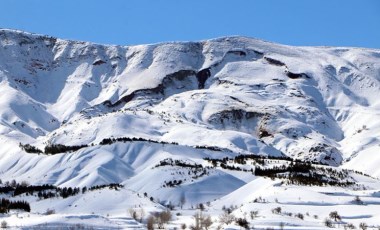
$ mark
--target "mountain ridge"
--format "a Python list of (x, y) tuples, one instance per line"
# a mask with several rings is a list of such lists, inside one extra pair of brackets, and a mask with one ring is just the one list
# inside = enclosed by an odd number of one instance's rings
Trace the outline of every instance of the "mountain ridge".
[[(240, 51), (241, 52), (240, 56), (245, 56), (241, 59), (244, 60), (246, 53), (243, 52), (245, 51), (241, 51), (245, 49), (249, 51), (247, 52), (253, 52), (254, 53), (250, 55), (255, 55), (251, 57), (251, 58), (255, 59), (261, 59), (257, 57), (258, 54), (258, 56), (262, 55), (264, 58), (269, 64), (274, 61), (274, 62), (278, 61), (276, 59), (267, 57), (268, 54), (265, 54), (266, 56), (264, 57), (264, 53), (258, 50), (253, 49), (253, 51), (252, 51), (252, 47), (250, 48), (243, 47), (247, 44), (244, 43), (250, 43), (246, 41), (254, 41), (254, 46), (258, 46), (257, 45), (257, 43), (266, 44), (269, 42), (253, 39), (242, 37), (231, 37), (227, 38), (218, 38), (206, 41), (197, 42), (183, 43), (180, 42), (176, 43), (163, 43), (159, 44), (149, 45), (143, 46), (145, 45), (139, 46), (136, 47), (147, 47), (148, 50), (142, 52), (149, 52), (144, 55), (153, 55), (148, 53), (152, 51), (149, 51), (150, 48), (148, 47), (153, 47), (155, 49), (161, 49), (158, 47), (163, 46), (171, 46), (169, 45), (179, 46), (179, 49), (184, 46), (191, 46), (192, 48), (193, 44), (197, 50), (198, 49), (201, 47), (198, 46), (205, 46), (207, 47), (207, 43), (211, 43), (209, 44), (215, 43), (220, 44), (218, 43), (224, 44), (226, 43), (231, 45), (227, 45), (227, 48), (223, 48), (226, 45), (222, 45), (222, 47), (224, 54), (222, 55), (227, 55), (227, 56), (223, 56), (217, 60), (215, 61), (211, 61), (211, 59), (208, 63), (206, 59), (205, 58), (204, 62), (201, 67), (200, 65), (195, 63), (191, 64), (192, 65), (196, 64), (195, 69), (194, 66), (189, 68), (191, 69), (189, 70), (187, 70), (189, 66), (188, 65), (188, 64), (183, 63), (185, 64), (184, 68), (174, 68), (173, 70), (165, 70), (167, 74), (158, 74), (164, 77), (159, 77), (159, 79), (156, 78), (158, 77), (151, 76), (153, 77), (149, 77), (149, 74), (152, 75), (152, 73), (150, 73), (147, 71), (148, 72), (147, 74), (143, 74), (146, 78), (148, 74), (149, 80), (144, 80), (149, 82), (152, 81), (156, 83), (150, 83), (151, 87), (147, 86), (142, 87), (137, 85), (138, 86), (133, 87), (134, 84), (132, 83), (132, 89), (130, 88), (131, 84), (129, 84), (130, 86), (123, 90), (122, 88), (120, 93), (120, 89), (116, 89), (118, 90), (114, 91), (114, 95), (110, 97), (106, 95), (105, 96), (106, 98), (102, 97), (105, 99), (100, 99), (100, 100), (96, 98), (96, 95), (90, 96), (88, 95), (94, 94), (90, 91), (87, 90), (87, 93), (85, 88), (82, 85), (80, 90), (83, 91), (79, 94), (84, 94), (84, 98), (82, 97), (77, 99), (84, 102), (82, 102), (83, 105), (78, 108), (79, 110), (77, 111), (80, 111), (87, 108), (88, 109), (90, 108), (95, 105), (100, 105), (106, 103), (108, 101), (110, 101), (112, 103), (117, 103), (119, 100), (119, 104), (122, 100), (123, 102), (123, 98), (133, 98), (135, 93), (136, 92), (140, 92), (138, 91), (144, 90), (155, 89), (155, 87), (159, 86), (159, 84), (163, 84), (159, 82), (161, 81), (166, 77), (171, 75), (169, 74), (176, 74), (176, 69), (180, 72), (184, 69), (187, 71), (195, 71), (195, 72), (191, 72), (187, 74), (195, 74), (196, 70), (197, 71), (201, 71), (203, 69), (205, 70), (211, 68), (215, 67), (214, 68), (216, 69), (221, 67), (216, 67), (219, 65), (219, 61), (223, 65), (224, 58), (228, 58), (227, 59), (230, 57), (227, 57), (229, 55), (229, 53), (232, 55), (237, 54), (238, 56)], [(84, 55), (86, 58), (86, 55), (94, 55), (97, 57), (90, 58), (94, 61), (91, 63), (90, 64), (87, 60), (87, 63), (83, 63), (82, 66), (83, 64), (88, 65), (83, 68), (87, 69), (89, 69), (84, 71), (95, 71), (96, 71), (96, 66), (101, 65), (109, 65), (103, 61), (102, 58), (105, 59), (107, 59), (107, 61), (112, 61), (112, 56), (110, 59), (105, 52), (112, 52), (111, 56), (112, 55), (114, 55), (113, 58), (117, 58), (118, 57), (120, 58), (120, 52), (124, 52), (123, 51), (128, 52), (130, 48), (131, 49), (134, 49), (129, 47), (111, 46), (103, 46), (96, 44), (89, 43), (85, 42), (86, 43), (80, 42), (75, 42), (62, 40), (58, 40), (61, 42), (58, 42), (58, 46), (62, 46), (63, 45), (59, 43), (63, 43), (65, 45), (73, 46), (69, 44), (72, 43), (82, 45), (84, 45), (79, 47), (76, 49), (80, 49), (84, 50), (80, 52), (82, 52), (82, 56)], [(34, 61), (31, 65), (33, 66), (28, 66), (29, 70), (31, 71), (31, 75), (33, 75), (33, 71), (37, 71), (34, 69), (37, 69), (41, 70), (42, 67), (42, 71), (39, 72), (43, 72), (44, 71), (44, 67), (41, 66), (42, 64), (35, 60)], [(52, 48), (57, 50), (55, 50), (56, 54), (54, 55), (57, 57), (54, 57), (53, 62), (58, 58), (57, 55), (64, 55), (63, 51), (67, 49), (65, 46), (61, 48), (60, 47)], [(51, 41), (52, 38), (54, 40), (55, 38), (48, 37), (43, 35), (34, 35), (32, 36), (37, 36), (34, 38), (41, 39), (48, 39), (49, 42), (46, 44), (44, 44), (48, 47), (52, 45), (52, 44), (48, 43)], [(140, 70), (145, 71), (151, 68), (150, 66), (146, 66), (148, 67), (138, 68), (136, 69), (138, 70), (133, 70), (129, 71), (132, 72), (132, 80), (133, 82), (133, 79), (141, 75), (140, 73), (135, 76), (133, 76), (133, 72)], [(127, 76), (123, 76), (123, 75), (126, 71), (121, 68), (120, 67), (120, 72), (119, 70), (117, 74), (116, 72), (114, 76), (118, 78), (123, 77), (129, 78), (128, 77), (128, 73), (126, 74)], [(288, 68), (285, 63), (281, 63), (281, 60), (280, 63), (272, 63), (272, 65), (275, 64), (273, 65), (285, 66), (284, 70), (288, 75), (290, 74), (288, 73), (293, 74)], [(4, 30), (8, 33), (15, 33), (19, 35), (25, 35), (25, 33), (20, 32), (22, 31), (17, 31), (17, 33), (13, 31), (9, 30)], [(82, 79), (85, 80), (85, 84), (90, 84), (89, 86), (94, 83), (94, 80), (90, 78), (91, 79)], [(17, 83), (22, 83), (27, 85), (28, 84), (26, 80), (24, 79), (16, 79)], [(115, 48), (121, 48), (124, 50), (122, 51), (116, 51), (119, 55), (119, 56), (115, 57), (115, 50), (112, 50)], [(292, 50), (290, 46), (275, 45), (278, 47), (284, 47), (281, 49), (288, 49)], [(92, 72), (87, 72), (89, 73), (79, 73), (82, 74), (78, 76), (84, 76), (80, 78), (79, 79), (86, 77), (86, 75), (91, 75), (91, 73)], [(54, 102), (51, 100), (57, 100), (58, 95), (54, 97), (56, 98), (54, 99), (48, 99), (47, 103), (48, 102)], [(76, 54), (71, 54), (68, 56), (69, 60), (73, 58), (75, 59), (75, 56), (71, 56)], [(114, 66), (116, 65), (120, 65), (120, 62), (114, 62), (117, 64), (113, 64), (113, 68), (117, 68), (120, 66), (116, 67)], [(61, 122), (65, 120), (64, 118), (59, 119), (53, 118), (50, 120), (60, 120)], [(141, 60), (141, 62), (146, 61), (146, 56), (143, 56)], [(106, 70), (103, 70), (103, 76), (106, 76), (107, 74), (108, 73), (104, 72)], [(121, 84), (124, 83), (122, 79), (119, 79), (115, 81), (117, 81), (119, 80)], [(90, 67), (88, 67), (92, 64), (93, 67), (92, 70), (90, 70)], [(43, 95), (43, 97), (45, 97), (51, 95), (51, 93), (47, 94), (49, 95)], [(106, 51), (107, 47), (111, 49), (111, 51)], [(19, 46), (23, 46), (26, 41), (25, 41)], [(89, 46), (94, 48), (90, 48), (90, 52), (88, 49), (88, 45)], [(168, 65), (169, 69), (172, 69), (173, 67)], [(235, 44), (237, 41), (237, 43), (241, 42), (243, 44)], [(68, 99), (68, 96), (65, 96), (64, 99)], [(195, 51), (199, 53), (198, 55), (200, 55), (200, 49), (199, 51)], [(112, 102), (112, 98), (115, 98), (114, 102)], [(185, 49), (187, 48), (181, 48), (186, 50), (185, 51), (185, 52), (189, 52)], [(138, 84), (140, 84), (137, 79), (137, 83), (136, 81), (134, 81)], [(73, 111), (75, 111), (78, 109), (73, 108)], [(293, 75), (297, 78), (299, 76), (295, 75)], [(93, 102), (95, 98), (95, 103), (91, 102), (92, 100)], [(159, 65), (158, 69), (162, 68)], [(42, 41), (45, 43), (46, 43), (46, 40)], [(238, 46), (235, 48), (233, 48), (233, 46)], [(153, 65), (150, 63), (148, 63), (148, 65)], [(67, 62), (68, 61), (63, 61), (63, 63)], [(93, 91), (94, 89), (92, 88), (91, 89), (93, 93)], [(279, 54), (273, 54), (274, 56)], [(128, 61), (129, 61), (128, 57), (124, 57), (128, 59)], [(137, 68), (139, 64), (137, 62)], [(330, 66), (327, 66), (327, 68), (330, 68)], [(74, 67), (78, 69), (80, 67)], [(95, 80), (97, 81), (101, 80), (99, 79)], [(58, 92), (52, 92), (55, 94)], [(83, 51), (86, 52), (88, 53), (83, 53)], [(27, 33), (26, 35), (31, 35)], [(19, 41), (20, 43), (24, 41)], [(69, 49), (68, 51), (64, 51), (66, 52), (70, 51)], [(307, 77), (308, 77), (306, 73), (305, 75)], [(62, 87), (67, 87), (63, 85)], [(138, 51), (136, 52), (141, 52), (142, 51)], [(93, 76), (95, 74), (93, 73), (92, 73)], [(206, 51), (202, 51), (202, 53), (204, 52)], [(75, 77), (73, 80), (75, 81)], [(192, 88), (196, 88), (195, 86)], [(268, 50), (268, 47), (264, 47), (267, 48)], [(297, 50), (296, 55), (298, 52)], [(33, 69), (34, 70), (31, 70), (29, 69)], [(47, 77), (44, 78), (47, 80), (49, 80), (45, 78)], [(67, 78), (66, 83), (68, 80)], [(95, 89), (98, 91), (100, 90)], [(34, 98), (37, 99), (38, 101), (38, 98)], [(30, 49), (30, 48), (31, 47), (27, 48)], [(204, 48), (204, 47), (202, 48), (203, 50)], [(303, 48), (300, 49), (303, 50)], [(255, 56), (256, 54), (256, 57), (253, 57)], [(125, 67), (128, 68), (128, 66)], [(156, 72), (157, 70), (157, 69), (155, 70)], [(48, 72), (50, 71), (48, 70), (47, 70)], [(300, 77), (302, 77), (301, 74)], [(58, 113), (60, 113), (59, 110)], [(218, 49), (220, 46), (219, 44), (219, 46)], [(171, 48), (173, 47), (168, 47)], [(335, 50), (337, 49), (336, 47)], [(133, 51), (134, 52), (135, 54), (135, 51)], [(59, 63), (59, 58), (58, 61)], [(99, 64), (96, 63), (98, 62)], [(55, 82), (57, 81), (56, 79)], [(30, 93), (29, 96), (31, 95)], [(216, 46), (218, 46), (217, 44)], [(254, 47), (256, 48), (258, 47)], [(207, 48), (206, 49), (207, 52)], [(192, 52), (191, 50), (190, 52)], [(132, 64), (134, 64), (133, 62)], [(187, 69), (186, 67), (187, 65)], [(54, 68), (53, 66), (52, 68)], [(334, 68), (333, 66), (332, 68)], [(344, 71), (343, 69), (342, 71)], [(129, 80), (131, 80), (130, 78)], [(52, 83), (54, 83), (53, 81)], [(313, 82), (312, 84), (314, 84)], [(97, 86), (96, 84), (95, 86)], [(84, 90), (85, 92), (83, 92)], [(86, 98), (87, 96), (87, 100)], [(77, 103), (76, 101), (75, 103)], [(363, 103), (365, 103), (364, 101)], [(69, 116), (71, 116), (70, 114)], [(242, 40), (244, 41), (241, 41)], [(91, 51), (92, 50), (94, 51)], [(180, 51), (181, 53), (181, 50)], [(289, 54), (289, 51), (288, 52)], [(105, 55), (107, 56), (104, 56)], [(105, 63), (102, 63), (103, 62)], [(170, 79), (169, 80), (170, 82)], [(117, 96), (118, 95), (120, 96)], [(117, 98), (119, 99), (116, 99)], [(43, 101), (42, 102), (43, 104)], [(99, 102), (96, 102), (97, 101)], [(91, 104), (88, 104), (89, 103)], [(91, 105), (92, 103), (92, 106)], [(66, 108), (65, 109), (66, 111)]]
[[(134, 194), (147, 193), (161, 204), (178, 203), (185, 194), (189, 207), (201, 203), (216, 201), (215, 208), (223, 202), (241, 202), (248, 207), (237, 195), (240, 191), (250, 197), (265, 193), (260, 183), (271, 188), (270, 192), (285, 189), (302, 189), (285, 184), (286, 179), (278, 175), (272, 180), (255, 174), (254, 170), (264, 170), (268, 167), (281, 167), (285, 174), (294, 165), (290, 161), (311, 162), (312, 166), (298, 166), (312, 175), (326, 174), (328, 178), (322, 178), (323, 183), (338, 183), (334, 171), (340, 172), (344, 183), (358, 183), (349, 190), (352, 197), (355, 189), (366, 187), (375, 192), (378, 186), (380, 156), (376, 153), (380, 150), (380, 103), (377, 98), (380, 87), (380, 50), (355, 48), (294, 47), (243, 37), (227, 37), (195, 42), (174, 42), (132, 46), (105, 45), (57, 39), (52, 37), (1, 29), (0, 34), (0, 91), (4, 93), (0, 101), (0, 179), (22, 181), (34, 184), (51, 184), (62, 187), (71, 186), (86, 187), (117, 183), (122, 185)], [(157, 211), (157, 204), (147, 199), (141, 202)], [(251, 187), (258, 187), (258, 192), (247, 194)], [(42, 151), (48, 146), (57, 152)], [(119, 212), (121, 206), (106, 211)], [(36, 206), (46, 208), (38, 201), (33, 201)], [(330, 176), (323, 168), (331, 169)], [(73, 209), (65, 207), (61, 211)]]

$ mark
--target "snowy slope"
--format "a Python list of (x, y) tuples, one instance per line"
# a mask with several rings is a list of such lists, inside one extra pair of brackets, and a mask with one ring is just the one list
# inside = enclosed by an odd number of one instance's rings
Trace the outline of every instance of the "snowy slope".
[[(186, 208), (219, 199), (214, 205), (215, 209), (222, 203), (241, 205), (247, 209), (251, 198), (268, 189), (276, 193), (287, 188), (248, 173), (238, 172), (212, 166), (204, 157), (218, 159), (246, 154), (276, 157), (288, 157), (325, 164), (341, 169), (357, 170), (372, 176), (370, 189), (379, 189), (379, 183), (375, 178), (380, 176), (380, 136), (380, 102), (378, 98), (380, 90), (380, 51), (371, 49), (320, 47), (291, 47), (245, 37), (229, 37), (197, 42), (151, 44), (135, 46), (112, 46), (65, 40), (18, 31), (2, 29), (0, 33), (0, 135), (0, 180), (5, 181), (26, 181), (32, 184), (48, 184), (77, 187), (119, 183), (132, 192), (148, 194), (163, 204), (177, 203), (186, 195)], [(45, 146), (55, 144), (70, 146), (88, 145), (76, 151), (52, 155), (27, 153), (19, 147), (19, 143), (32, 145), (43, 150)], [(102, 141), (108, 138), (141, 138), (133, 141), (118, 141), (103, 146)], [(121, 215), (120, 205), (103, 207), (104, 212), (97, 214), (114, 213)], [(193, 166), (159, 165), (167, 159), (177, 160)], [(313, 192), (304, 192), (312, 208), (316, 196)], [(147, 200), (145, 205), (154, 210), (163, 207)], [(166, 186), (168, 181), (182, 180), (179, 186)], [(49, 207), (46, 203), (34, 201), (37, 209)], [(72, 213), (73, 211), (57, 204), (62, 213)], [(307, 225), (314, 226), (316, 221), (309, 221)], [(377, 212), (370, 217), (376, 221)], [(81, 211), (91, 214), (90, 208)], [(123, 205), (132, 205), (126, 200)], [(78, 201), (67, 201), (71, 205)], [(294, 188), (298, 192), (304, 189)]]

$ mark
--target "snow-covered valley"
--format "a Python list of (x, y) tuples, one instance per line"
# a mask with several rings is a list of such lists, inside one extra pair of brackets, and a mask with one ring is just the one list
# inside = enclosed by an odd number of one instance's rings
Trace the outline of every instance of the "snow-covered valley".
[[(239, 229), (247, 225), (256, 229), (327, 229), (330, 222), (332, 227), (344, 229), (365, 224), (376, 230), (380, 225), (380, 50), (342, 47), (292, 47), (244, 37), (229, 37), (197, 42), (178, 42), (133, 46), (102, 45), (61, 39), (19, 31), (0, 29), (0, 36), (0, 190), (0, 196), (11, 201), (27, 201), (31, 212), (10, 209), (0, 216), (13, 229), (56, 229), (72, 227), (90, 229), (146, 229), (151, 220), (160, 221), (159, 213), (171, 209), (171, 219), (164, 227), (181, 229), (183, 224), (196, 227), (196, 220), (211, 218), (211, 229)], [(340, 218), (329, 215), (336, 211)], [(71, 192), (62, 189), (73, 188)]]

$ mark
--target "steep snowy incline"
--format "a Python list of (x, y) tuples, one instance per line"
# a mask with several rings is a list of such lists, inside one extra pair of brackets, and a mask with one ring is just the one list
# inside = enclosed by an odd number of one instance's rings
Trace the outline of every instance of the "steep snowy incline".
[[(310, 47), (291, 47), (244, 37), (230, 37), (198, 42), (169, 43), (123, 47), (64, 40), (12, 30), (0, 30), (0, 89), (4, 94), (0, 101), (0, 142), (3, 147), (0, 154), (2, 172), (24, 179), (31, 175), (22, 162), (34, 161), (38, 171), (42, 161), (53, 162), (55, 158), (68, 157), (61, 171), (55, 173), (51, 183), (63, 184), (73, 176), (76, 183), (89, 185), (117, 180), (106, 170), (100, 170), (89, 183), (85, 175), (77, 177), (89, 163), (88, 156), (96, 157), (90, 147), (79, 151), (87, 157), (74, 160), (68, 156), (51, 156), (27, 154), (18, 147), (19, 143), (28, 143), (42, 149), (50, 144), (77, 145), (98, 145), (103, 139), (124, 137), (176, 143), (184, 148), (199, 146), (222, 148), (225, 154), (252, 154), (278, 156), (286, 155), (293, 158), (302, 159), (362, 170), (374, 176), (380, 175), (375, 166), (380, 160), (379, 118), (380, 104), (377, 98), (380, 87), (380, 52), (376, 50), (352, 48)], [(123, 182), (135, 173), (121, 160), (111, 160), (129, 172), (116, 179)], [(99, 168), (107, 168), (107, 160), (98, 160)], [(362, 164), (370, 157), (372, 166), (367, 167)], [(72, 174), (63, 174), (72, 163)], [(103, 151), (104, 146), (99, 146), (99, 151)], [(15, 170), (10, 172), (9, 165)], [(115, 155), (123, 153), (115, 151)]]

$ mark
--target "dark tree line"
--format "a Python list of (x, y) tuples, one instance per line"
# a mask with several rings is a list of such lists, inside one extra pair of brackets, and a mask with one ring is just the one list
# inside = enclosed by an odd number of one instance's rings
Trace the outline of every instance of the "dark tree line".
[(55, 154), (67, 152), (71, 152), (76, 151), (82, 148), (88, 147), (88, 145), (69, 146), (68, 146), (60, 144), (51, 144), (53, 145), (49, 145), (45, 146), (44, 153), (47, 154)]
[(30, 212), (31, 210), (29, 203), (25, 201), (11, 201), (7, 199), (3, 198), (0, 201), (0, 213), (8, 213), (10, 209), (15, 210), (23, 210), (27, 212)]
[(293, 159), (285, 156), (266, 156), (250, 154), (244, 154), (236, 156), (234, 158), (230, 158), (226, 157), (219, 159), (211, 158), (207, 157), (203, 159), (210, 162), (215, 166), (219, 163), (227, 164), (230, 160), (231, 161), (235, 163), (245, 165), (247, 160), (253, 160), (258, 163), (263, 164), (265, 159), (266, 161), (267, 159), (272, 160), (277, 160), (294, 161), (298, 161)]
[[(272, 178), (278, 178), (283, 179), (288, 183), (300, 185), (319, 186), (325, 186), (325, 185), (346, 187), (347, 186), (355, 185), (356, 182), (350, 181), (349, 172), (348, 170), (336, 170), (331, 168), (319, 167), (315, 167), (318, 165), (325, 165), (318, 162), (312, 162), (293, 159), (285, 156), (283, 157), (263, 156), (253, 155), (239, 155), (233, 158), (229, 158), (227, 157), (219, 159), (204, 158), (204, 160), (208, 161), (215, 167), (219, 167), (230, 170), (239, 171), (251, 172), (258, 176), (266, 176)], [(265, 165), (266, 160), (280, 160), (285, 161), (282, 165), (269, 167), (264, 167), (256, 166), (255, 171), (243, 168), (231, 164), (247, 165), (247, 160), (251, 160), (260, 165)]]
[[(24, 151), (28, 153), (35, 153), (40, 154), (42, 153), (52, 155), (60, 153), (73, 152), (83, 148), (90, 147), (86, 144), (82, 145), (77, 145), (69, 146), (61, 144), (52, 144), (45, 146), (44, 151), (32, 145), (19, 143), (19, 147)], [(125, 143), (129, 142), (138, 141), (152, 143), (167, 145), (180, 145), (176, 142), (172, 142), (158, 141), (149, 139), (133, 137), (119, 137), (117, 138), (104, 138), (98, 145), (110, 145), (114, 143), (121, 142)], [(223, 150), (228, 151), (228, 149), (222, 149), (218, 147), (212, 146), (202, 146), (196, 145), (198, 146), (188, 146), (198, 149), (204, 149), (214, 151), (221, 151)]]
[[(180, 160), (175, 160), (168, 158), (163, 160), (162, 160), (153, 168), (163, 167), (167, 166), (184, 168), (188, 170), (188, 175), (193, 179), (197, 179), (201, 177), (209, 174), (208, 170), (212, 167), (206, 166), (205, 168), (203, 165), (194, 163), (188, 163), (184, 161)], [(181, 185), (184, 181), (185, 183), (186, 179), (183, 180), (185, 181), (181, 180), (164, 181), (163, 187), (175, 187)], [(182, 175), (185, 175), (184, 171)]]
[(190, 168), (203, 169), (203, 166), (200, 164), (195, 164), (197, 163), (191, 164), (181, 160), (173, 160), (169, 158), (166, 159), (162, 160), (154, 167), (171, 166), (177, 166), (185, 168)]
[(149, 139), (133, 137), (121, 137), (117, 138), (105, 138), (98, 144), (101, 145), (109, 145), (118, 142), (122, 142), (127, 143), (125, 142), (141, 141), (145, 142), (161, 144), (166, 144), (177, 145), (179, 144), (175, 142), (171, 142), (157, 141)]
[(35, 195), (42, 199), (46, 199), (56, 197), (60, 197), (65, 198), (79, 194), (80, 192), (84, 193), (89, 190), (90, 191), (106, 188), (113, 189), (117, 190), (118, 188), (122, 188), (123, 186), (119, 184), (115, 183), (104, 185), (100, 185), (89, 187), (91, 188), (84, 187), (81, 189), (77, 187), (55, 187), (57, 186), (47, 184), (43, 185), (27, 185), (15, 183), (12, 185), (5, 185), (0, 188), (0, 194), (9, 194), (12, 196), (17, 196), (22, 194), (31, 195)]
[[(222, 164), (226, 165), (230, 162), (232, 162), (238, 164), (245, 165), (247, 164), (247, 160), (252, 160), (257, 163), (261, 165), (264, 165), (266, 160), (281, 160), (291, 162), (291, 164), (295, 163), (308, 164), (327, 165), (322, 163), (313, 161), (303, 161), (298, 159), (294, 159), (286, 156), (266, 156), (250, 154), (244, 154), (236, 156), (233, 158), (226, 157), (219, 159), (211, 158), (207, 157), (203, 159), (207, 161), (211, 162), (214, 167), (221, 165), (223, 168)], [(226, 166), (223, 167), (227, 168)]]
[(309, 173), (313, 170), (315, 170), (315, 168), (311, 163), (307, 162), (303, 163), (299, 162), (295, 162), (295, 163), (292, 162), (291, 164), (287, 165), (275, 166), (270, 168), (266, 168), (256, 167), (255, 171), (255, 175), (260, 176), (271, 176), (276, 174), (288, 172), (293, 173)]
[(29, 144), (22, 145), (24, 144), (20, 143), (19, 143), (19, 147), (24, 151), (28, 153), (43, 153), (43, 151), (34, 146), (33, 146)]
[[(214, 151), (220, 151), (224, 150), (220, 148), (215, 146), (200, 146), (198, 145), (194, 147), (197, 149), (204, 149)], [(228, 149), (223, 149), (226, 150)]]
[(181, 185), (183, 181), (181, 180), (173, 180), (171, 181), (167, 181), (169, 182), (165, 181), (164, 184), (163, 188), (164, 187), (175, 187)]
[(62, 144), (54, 144), (45, 146), (44, 151), (41, 150), (36, 147), (29, 144), (25, 144), (20, 143), (19, 146), (22, 150), (28, 153), (35, 153), (39, 154), (41, 153), (54, 155), (55, 154), (67, 152), (71, 152), (76, 151), (82, 148), (88, 147), (88, 145), (87, 145), (67, 146)]
[(46, 184), (44, 185), (31, 186), (27, 186), (19, 185), (19, 184), (14, 188), (13, 192), (13, 196), (16, 196), (22, 194), (33, 195), (35, 191), (36, 192), (39, 193), (37, 192), (48, 190), (55, 190), (56, 188), (55, 186)]
[(303, 185), (314, 186), (312, 185), (321, 186), (327, 185), (334, 186), (342, 186), (340, 187), (350, 186), (355, 184), (354, 182), (347, 180), (348, 176), (348, 171), (339, 171), (329, 168), (317, 168), (309, 162), (292, 162), (288, 165), (276, 166), (270, 168), (266, 168), (256, 167), (255, 172), (255, 176), (267, 176), (273, 178), (278, 178), (285, 179), (291, 184)]
[[(90, 191), (98, 190), (106, 188), (113, 189), (117, 190), (124, 187), (123, 185), (116, 183), (110, 183), (112, 184), (103, 185), (99, 185), (93, 186), (87, 189)], [(84, 188), (86, 188), (85, 186)]]

